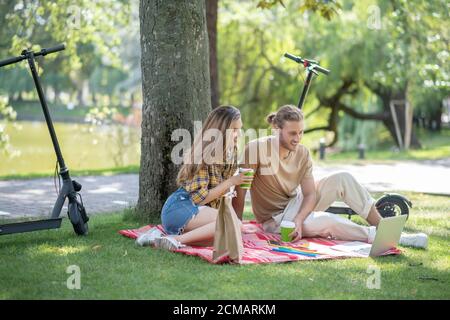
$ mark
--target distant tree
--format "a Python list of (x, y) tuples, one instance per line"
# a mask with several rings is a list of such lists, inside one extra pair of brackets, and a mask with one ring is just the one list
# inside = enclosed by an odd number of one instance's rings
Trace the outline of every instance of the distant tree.
[[(309, 125), (306, 132), (331, 131), (334, 138), (329, 141), (330, 145), (337, 144), (339, 137), (339, 120), (346, 114), (354, 119), (374, 121), (382, 124), (389, 133), (394, 143), (398, 143), (389, 106), (392, 99), (405, 99), (410, 101), (416, 115), (426, 113), (438, 118), (441, 110), (440, 102), (448, 93), (448, 67), (445, 62), (448, 57), (448, 22), (445, 1), (422, 2), (418, 1), (345, 1), (337, 15), (329, 21), (317, 15), (312, 15), (307, 12), (300, 14), (294, 1), (286, 3), (285, 8), (277, 6), (259, 13), (248, 5), (222, 0), (223, 7), (219, 41), (219, 60), (222, 101), (233, 103), (241, 107), (245, 125), (253, 127), (262, 125), (265, 114), (286, 103), (297, 103), (304, 71), (294, 63), (281, 57), (286, 51), (306, 57), (320, 60), (321, 64), (331, 69), (330, 75), (315, 77), (304, 109)], [(412, 147), (421, 147), (413, 129)], [(231, 47), (235, 49), (231, 52), (221, 53)], [(420, 15), (416, 14), (419, 7)]]

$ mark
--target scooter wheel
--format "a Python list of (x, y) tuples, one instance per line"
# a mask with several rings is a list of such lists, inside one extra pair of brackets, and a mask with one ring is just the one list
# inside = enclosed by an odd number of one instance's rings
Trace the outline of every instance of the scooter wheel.
[(380, 214), (383, 218), (396, 216), (401, 215), (405, 215), (409, 216), (409, 207), (406, 201), (397, 196), (393, 195), (385, 195), (378, 200), (375, 205)]
[(69, 217), (73, 226), (74, 230), (77, 235), (87, 235), (88, 233), (88, 226), (87, 222), (84, 221), (81, 210), (83, 209), (81, 205), (77, 202), (73, 203), (69, 203)]

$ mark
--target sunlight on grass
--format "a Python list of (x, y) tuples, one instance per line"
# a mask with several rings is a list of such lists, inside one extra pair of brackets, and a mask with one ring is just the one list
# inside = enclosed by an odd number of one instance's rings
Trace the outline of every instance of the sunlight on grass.
[(61, 256), (66, 256), (71, 254), (80, 253), (85, 251), (89, 248), (86, 246), (61, 246), (61, 247), (49, 245), (50, 244), (41, 244), (43, 245), (39, 245), (36, 249), (31, 248), (28, 250), (33, 251), (33, 254), (51, 254)]

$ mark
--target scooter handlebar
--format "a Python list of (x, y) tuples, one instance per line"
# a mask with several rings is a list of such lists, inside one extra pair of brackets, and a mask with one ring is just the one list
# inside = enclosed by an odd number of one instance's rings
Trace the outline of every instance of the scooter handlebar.
[(326, 75), (328, 75), (330, 72), (330, 70), (324, 68), (319, 65), (315, 65), (314, 70), (316, 70)]
[(35, 54), (35, 56), (41, 55), (44, 56), (48, 54), (64, 50), (65, 49), (65, 45), (63, 44), (62, 44), (49, 48), (45, 49), (41, 49), (41, 51), (40, 52)]
[[(65, 48), (65, 44), (61, 44), (50, 48), (42, 49), (38, 52), (34, 53), (34, 56), (44, 56), (48, 54), (64, 50)], [(10, 58), (0, 61), (0, 67), (1, 67), (15, 63), (19, 62), (27, 58), (27, 53), (26, 49), (20, 56)]]
[(300, 57), (296, 56), (289, 53), (285, 53), (284, 55), (285, 57), (290, 59), (298, 63), (302, 63), (305, 61)]
[(14, 57), (10, 58), (0, 61), (0, 67), (1, 67), (15, 63), (22, 61), (22, 60), (26, 58), (23, 56), (17, 56), (19, 57)]
[(285, 53), (284, 56), (300, 64), (304, 64), (306, 62), (313, 67), (313, 69), (327, 75), (330, 73), (330, 70), (324, 68), (319, 65), (316, 61), (304, 59), (298, 56), (293, 55), (289, 53)]

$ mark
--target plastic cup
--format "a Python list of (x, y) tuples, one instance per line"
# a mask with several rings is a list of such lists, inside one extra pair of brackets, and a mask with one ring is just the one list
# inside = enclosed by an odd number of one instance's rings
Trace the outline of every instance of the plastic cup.
[[(250, 168), (239, 168), (239, 173), (244, 173), (245, 176), (253, 176), (254, 174), (254, 170)], [(247, 190), (251, 188), (251, 183), (243, 183), (245, 184), (240, 184), (240, 187), (243, 189), (247, 189)]]
[(295, 229), (296, 225), (294, 222), (288, 221), (282, 221), (280, 225), (281, 236), (281, 240), (284, 242), (290, 242), (292, 239), (293, 238), (288, 235), (291, 234)]

